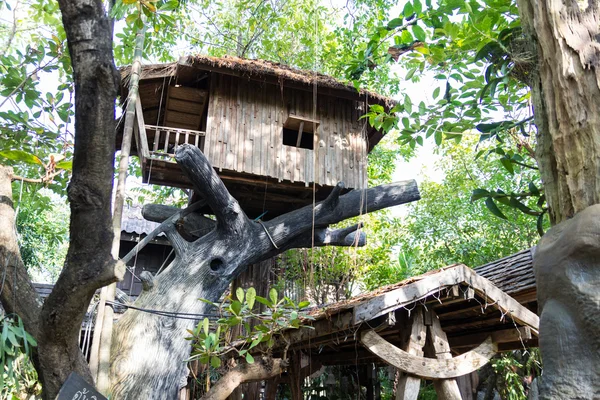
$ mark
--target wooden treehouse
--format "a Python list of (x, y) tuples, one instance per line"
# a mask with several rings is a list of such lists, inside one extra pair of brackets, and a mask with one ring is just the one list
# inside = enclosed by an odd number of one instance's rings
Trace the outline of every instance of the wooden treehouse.
[[(144, 66), (140, 77), (139, 92), (140, 102), (136, 105), (135, 139), (131, 151), (140, 158), (144, 182), (186, 188), (192, 186), (173, 159), (176, 147), (186, 142), (199, 147), (214, 167), (232, 195), (237, 199), (249, 217), (257, 217), (266, 211), (265, 220), (313, 202), (313, 183), (316, 201), (324, 199), (336, 183), (343, 181), (347, 189), (364, 189), (367, 185), (367, 155), (384, 135), (360, 119), (370, 104), (378, 104), (390, 109), (390, 101), (384, 97), (349, 86), (325, 75), (302, 71), (269, 62), (228, 57), (189, 56), (175, 63)], [(130, 68), (123, 68), (122, 99), (128, 98), (127, 85)], [(116, 147), (122, 143), (119, 136)]]

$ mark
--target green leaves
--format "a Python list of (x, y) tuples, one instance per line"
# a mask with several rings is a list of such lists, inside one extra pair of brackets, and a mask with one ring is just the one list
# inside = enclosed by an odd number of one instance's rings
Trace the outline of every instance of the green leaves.
[(27, 331), (26, 333), (22, 320), (17, 316), (13, 317), (0, 316), (0, 370), (3, 372), (0, 375), (0, 396), (7, 399), (9, 394), (17, 392), (19, 388), (19, 381), (24, 378), (25, 373), (29, 373), (28, 368), (32, 369), (29, 358), (31, 355), (33, 347), (38, 346), (35, 340)]
[(413, 25), (412, 28), (412, 32), (414, 36), (418, 41), (425, 42), (427, 38), (427, 36), (424, 30), (418, 25)]
[(256, 298), (256, 290), (252, 287), (250, 287), (247, 291), (246, 295), (246, 299), (248, 306), (248, 307), (251, 311), (253, 309)]
[(275, 288), (271, 288), (269, 292), (269, 297), (273, 305), (277, 303), (278, 295), (277, 291)]
[[(474, 189), (471, 195), (471, 203), (480, 199), (485, 198), (485, 204), (488, 210), (494, 215), (502, 219), (508, 219), (504, 213), (500, 209), (495, 202), (497, 202), (517, 210), (527, 215), (541, 217), (547, 210), (543, 207), (544, 201), (540, 196), (540, 192), (536, 185), (532, 182), (529, 182), (528, 186), (531, 192), (513, 193), (507, 194), (501, 190), (497, 190), (493, 192), (483, 189)], [(530, 197), (540, 197), (536, 205), (541, 210), (536, 210), (525, 204), (522, 200)], [(539, 226), (537, 231), (540, 231)], [(538, 217), (538, 224), (540, 223)]]
[(403, 25), (403, 18), (396, 18), (391, 20), (390, 20), (387, 25), (387, 29), (389, 30), (393, 30)]
[[(287, 297), (280, 298), (276, 289), (272, 288), (269, 292), (269, 299), (257, 296), (254, 288), (246, 289), (236, 288), (234, 300), (231, 294), (225, 298), (224, 303), (220, 305), (206, 300), (201, 301), (216, 307), (220, 313), (220, 318), (213, 322), (206, 318), (192, 331), (187, 331), (191, 336), (185, 339), (192, 340), (193, 351), (190, 360), (198, 360), (204, 364), (208, 364), (215, 369), (221, 367), (221, 356), (226, 353), (235, 350), (240, 358), (244, 358), (247, 363), (254, 363), (253, 353), (268, 352), (275, 344), (275, 338), (287, 329), (297, 329), (303, 327), (302, 321), (311, 318), (301, 310), (308, 306), (309, 302), (302, 302), (297, 305)], [(237, 327), (244, 332), (241, 338), (231, 337), (232, 329)], [(255, 302), (263, 304), (267, 310), (254, 312)], [(232, 340), (238, 340), (238, 345), (232, 348)]]
[(0, 152), (0, 156), (13, 161), (27, 163), (27, 164), (44, 166), (44, 163), (40, 159), (40, 158), (35, 155), (22, 150), (4, 150)]
[(495, 203), (492, 197), (488, 197), (485, 201), (485, 204), (489, 211), (496, 216), (503, 219), (507, 219), (506, 217), (500, 210)]

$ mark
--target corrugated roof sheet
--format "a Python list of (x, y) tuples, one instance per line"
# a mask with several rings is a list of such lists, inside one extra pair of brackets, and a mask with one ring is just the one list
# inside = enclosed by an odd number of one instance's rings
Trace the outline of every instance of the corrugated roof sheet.
[(138, 205), (125, 205), (123, 210), (122, 227), (122, 231), (130, 234), (147, 235), (157, 228), (160, 224), (156, 222), (149, 221), (143, 218), (142, 213), (142, 206)]

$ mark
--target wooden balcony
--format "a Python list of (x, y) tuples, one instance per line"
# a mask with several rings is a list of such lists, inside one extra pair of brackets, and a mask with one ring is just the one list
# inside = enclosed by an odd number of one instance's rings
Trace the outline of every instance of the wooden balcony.
[(178, 146), (182, 144), (190, 144), (203, 149), (205, 132), (199, 131), (152, 125), (145, 125), (146, 137), (153, 138), (152, 150), (149, 152), (150, 158), (161, 160), (173, 161), (174, 153)]
[[(174, 158), (175, 152), (178, 146), (187, 143), (198, 147), (204, 151), (206, 133), (201, 131), (163, 126), (145, 125), (141, 108), (138, 103), (136, 110), (136, 118), (134, 126), (135, 147), (141, 162), (143, 182), (153, 184), (185, 188), (192, 188), (191, 183), (178, 166)], [(313, 199), (313, 188), (301, 182), (283, 182), (273, 178), (227, 170), (219, 169), (218, 173), (233, 197), (237, 199), (248, 216), (253, 218), (262, 214), (264, 210), (268, 210), (265, 220), (269, 219), (311, 203)], [(315, 194), (317, 201), (324, 199), (332, 188), (318, 186)], [(210, 209), (202, 211), (210, 214)]]

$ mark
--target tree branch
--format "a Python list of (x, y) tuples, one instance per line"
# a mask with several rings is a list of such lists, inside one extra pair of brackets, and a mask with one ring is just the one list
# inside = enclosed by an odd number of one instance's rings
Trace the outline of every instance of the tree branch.
[(366, 245), (366, 236), (365, 232), (361, 230), (361, 224), (356, 224), (350, 227), (334, 230), (327, 228), (314, 229), (314, 240), (313, 242), (311, 232), (305, 235), (301, 235), (295, 239), (286, 244), (284, 248), (286, 250), (294, 248), (304, 248), (330, 246), (335, 246), (348, 247), (353, 246), (362, 247)]
[(238, 365), (221, 377), (217, 382), (201, 399), (204, 400), (225, 400), (240, 384), (255, 381), (260, 381), (272, 378), (283, 373), (288, 364), (287, 360), (277, 359), (273, 359), (264, 357), (252, 364), (243, 363)]
[(175, 158), (185, 174), (191, 181), (197, 193), (203, 196), (207, 203), (211, 208), (217, 219), (217, 230), (231, 234), (240, 232), (244, 226), (249, 224), (249, 221), (239, 204), (229, 193), (225, 186), (204, 155), (196, 146), (185, 144), (178, 147), (176, 151)]
[[(170, 216), (161, 221), (162, 223), (141, 241), (125, 256), (120, 260), (126, 264), (149, 243), (161, 233), (165, 233), (178, 255), (187, 248), (187, 243), (176, 230), (176, 226), (179, 220), (184, 219), (194, 214), (192, 213), (206, 205), (206, 201), (199, 201), (184, 209), (178, 209), (173, 207), (154, 205), (150, 205), (149, 211), (155, 210), (162, 213), (164, 208), (175, 211)], [(144, 206), (142, 213), (146, 219), (146, 210), (148, 206)], [(159, 214), (149, 214), (155, 217)], [(151, 220), (156, 222), (156, 219), (149, 219)], [(159, 215), (164, 217), (164, 213)]]
[[(179, 216), (176, 224), (180, 233), (185, 237), (191, 240), (201, 237), (213, 230), (216, 225), (215, 221), (204, 216), (194, 212)], [(161, 223), (175, 214), (180, 212), (182, 210), (176, 207), (156, 204), (144, 205), (142, 212), (143, 217), (148, 220)]]
[(16, 219), (13, 205), (11, 180), (13, 176), (13, 170), (9, 167), (0, 166), (0, 302), (7, 313), (17, 313), (23, 321), (26, 330), (39, 340), (39, 318), (42, 307), (42, 303), (30, 280), (26, 269), (21, 257), (14, 223)]
[[(314, 226), (325, 226), (339, 222), (346, 219), (393, 206), (419, 200), (420, 196), (415, 180), (410, 180), (380, 186), (363, 190), (354, 190), (344, 195), (338, 196), (342, 186), (338, 185), (326, 200), (317, 204), (314, 209)], [(287, 242), (310, 230), (313, 223), (313, 206), (309, 205), (302, 208), (283, 215), (265, 223), (271, 236), (278, 247), (285, 247)]]

